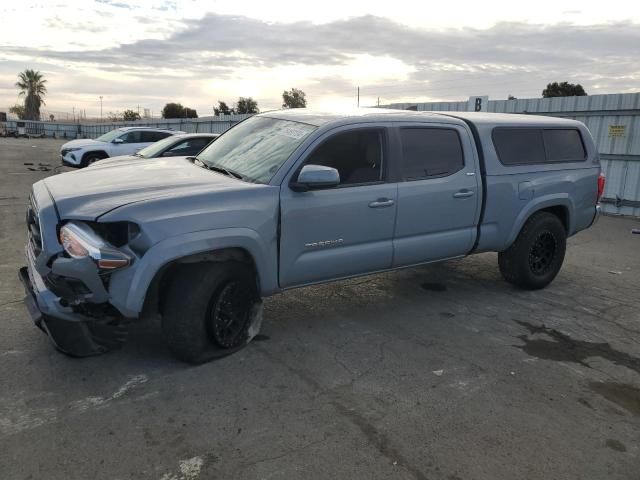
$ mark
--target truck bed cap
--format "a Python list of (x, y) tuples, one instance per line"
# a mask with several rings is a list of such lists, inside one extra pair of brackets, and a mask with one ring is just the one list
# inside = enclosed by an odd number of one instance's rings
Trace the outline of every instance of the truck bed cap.
[(506, 125), (517, 126), (520, 124), (543, 126), (547, 125), (552, 126), (575, 126), (580, 123), (573, 120), (548, 116), (525, 114), (501, 113), (478, 112), (449, 111), (445, 112), (428, 112), (460, 119), (479, 125)]

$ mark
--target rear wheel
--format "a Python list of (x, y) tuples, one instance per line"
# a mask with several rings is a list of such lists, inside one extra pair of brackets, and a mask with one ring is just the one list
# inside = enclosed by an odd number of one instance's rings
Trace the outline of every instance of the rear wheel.
[(188, 363), (199, 364), (215, 358), (228, 355), (244, 347), (257, 332), (260, 323), (261, 305), (254, 272), (247, 265), (237, 262), (222, 262), (218, 263), (189, 264), (181, 265), (172, 274), (164, 304), (162, 319), (162, 327), (166, 342), (175, 356)]
[(564, 259), (566, 248), (566, 234), (565, 227), (557, 216), (547, 212), (540, 212), (535, 214), (526, 222), (516, 240), (506, 251), (499, 253), (499, 267), (504, 279), (518, 287), (531, 290), (544, 288), (554, 279), (560, 270)]

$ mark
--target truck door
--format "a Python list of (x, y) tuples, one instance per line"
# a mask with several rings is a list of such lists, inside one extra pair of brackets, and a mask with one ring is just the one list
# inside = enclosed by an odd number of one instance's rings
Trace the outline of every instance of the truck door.
[(414, 126), (408, 124), (395, 129), (401, 148), (401, 181), (398, 185), (398, 208), (394, 239), (394, 267), (409, 265), (461, 256), (469, 252), (475, 240), (481, 198), (480, 173), (474, 147), (468, 132), (464, 127), (456, 125), (424, 125)]
[[(365, 126), (350, 126), (331, 131), (320, 138), (308, 150), (305, 156), (282, 186), (281, 197), (280, 286), (284, 288), (356, 275), (390, 268), (392, 263), (392, 242), (397, 203), (397, 183), (388, 183), (388, 132), (386, 127), (369, 124)], [(310, 164), (327, 166), (337, 169), (340, 175), (340, 183), (337, 187), (300, 192), (293, 191), (289, 186), (291, 179), (295, 180), (302, 166)]]

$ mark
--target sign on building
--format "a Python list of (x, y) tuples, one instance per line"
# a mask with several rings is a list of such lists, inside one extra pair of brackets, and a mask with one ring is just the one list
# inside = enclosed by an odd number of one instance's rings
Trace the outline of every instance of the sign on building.
[(625, 133), (626, 125), (609, 125), (609, 137), (624, 137)]
[(468, 102), (468, 106), (467, 110), (473, 112), (481, 112), (479, 111), (486, 112), (488, 109), (488, 102), (489, 96), (471, 96)]

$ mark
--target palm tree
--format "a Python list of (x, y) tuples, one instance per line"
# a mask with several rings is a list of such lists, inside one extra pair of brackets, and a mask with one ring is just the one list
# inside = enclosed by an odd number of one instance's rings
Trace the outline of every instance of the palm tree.
[(19, 74), (19, 81), (14, 85), (21, 90), (19, 95), (25, 95), (25, 119), (30, 120), (40, 120), (40, 106), (45, 104), (43, 97), (47, 91), (45, 84), (47, 81), (39, 71), (27, 69)]

